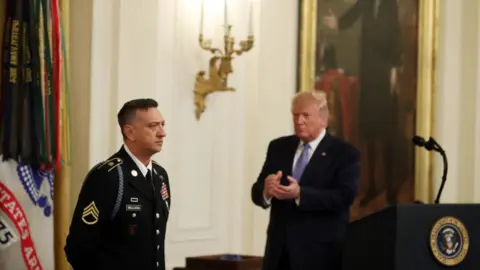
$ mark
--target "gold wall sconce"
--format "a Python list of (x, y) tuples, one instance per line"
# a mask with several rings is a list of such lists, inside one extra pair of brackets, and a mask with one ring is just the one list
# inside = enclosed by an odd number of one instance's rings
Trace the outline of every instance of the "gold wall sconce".
[(208, 51), (214, 55), (209, 59), (208, 73), (202, 70), (196, 74), (194, 89), (194, 103), (196, 108), (195, 113), (197, 121), (206, 108), (205, 102), (208, 95), (217, 92), (232, 92), (236, 90), (232, 87), (228, 86), (228, 75), (233, 72), (232, 61), (235, 55), (240, 56), (242, 53), (247, 52), (253, 48), (254, 40), (252, 22), (252, 2), (249, 3), (249, 34), (246, 40), (240, 41), (238, 48), (235, 48), (235, 40), (231, 33), (232, 25), (228, 25), (228, 11), (227, 0), (224, 0), (224, 25), (225, 29), (224, 38), (224, 46), (223, 51), (219, 48), (212, 47), (212, 39), (204, 39), (203, 31), (204, 11), (204, 0), (202, 0), (201, 9), (201, 17), (200, 32), (198, 40), (201, 49)]

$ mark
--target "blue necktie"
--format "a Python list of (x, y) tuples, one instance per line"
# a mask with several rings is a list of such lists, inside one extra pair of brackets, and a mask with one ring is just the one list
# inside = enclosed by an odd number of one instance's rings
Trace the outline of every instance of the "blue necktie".
[(303, 146), (303, 150), (295, 165), (292, 176), (298, 181), (300, 181), (300, 179), (305, 168), (308, 163), (308, 152), (310, 148), (310, 145), (308, 144), (304, 144)]

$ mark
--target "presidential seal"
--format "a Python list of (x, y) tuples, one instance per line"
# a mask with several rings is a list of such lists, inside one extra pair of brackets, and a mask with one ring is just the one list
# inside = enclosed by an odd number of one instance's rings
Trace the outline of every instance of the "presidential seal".
[(466, 228), (460, 220), (454, 217), (448, 216), (440, 219), (435, 223), (430, 233), (430, 247), (434, 257), (440, 263), (446, 266), (453, 266), (457, 265), (463, 261), (468, 253), (469, 245), (469, 236)]

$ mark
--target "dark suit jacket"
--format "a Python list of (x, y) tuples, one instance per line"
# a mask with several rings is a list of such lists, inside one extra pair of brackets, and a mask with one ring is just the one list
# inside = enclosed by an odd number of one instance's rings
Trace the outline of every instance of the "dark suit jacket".
[[(340, 245), (344, 237), (349, 218), (349, 209), (356, 195), (360, 168), (359, 162), (360, 158), (359, 152), (354, 147), (339, 139), (327, 133), (314, 152), (299, 182), (301, 187), (299, 206), (292, 200), (278, 200), (273, 198), (271, 204), (270, 220), (267, 233), (267, 241), (263, 265), (263, 270), (276, 270), (280, 259), (287, 254), (292, 270), (299, 270), (336, 269), (340, 263)], [(252, 188), (252, 199), (255, 204), (266, 209), (263, 197), (264, 179), (270, 174), (276, 173), (280, 169), (283, 173), (281, 184), (288, 184), (286, 176), (291, 175), (294, 157), (300, 141), (296, 136), (287, 136), (270, 141), (265, 162), (256, 182)]]

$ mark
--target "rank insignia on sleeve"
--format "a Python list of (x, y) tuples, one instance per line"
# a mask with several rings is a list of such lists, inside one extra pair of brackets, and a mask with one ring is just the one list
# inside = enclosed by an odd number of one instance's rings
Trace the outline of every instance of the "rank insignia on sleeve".
[(82, 217), (82, 221), (86, 224), (89, 225), (93, 225), (97, 223), (99, 218), (99, 211), (94, 201), (93, 201), (83, 209)]

